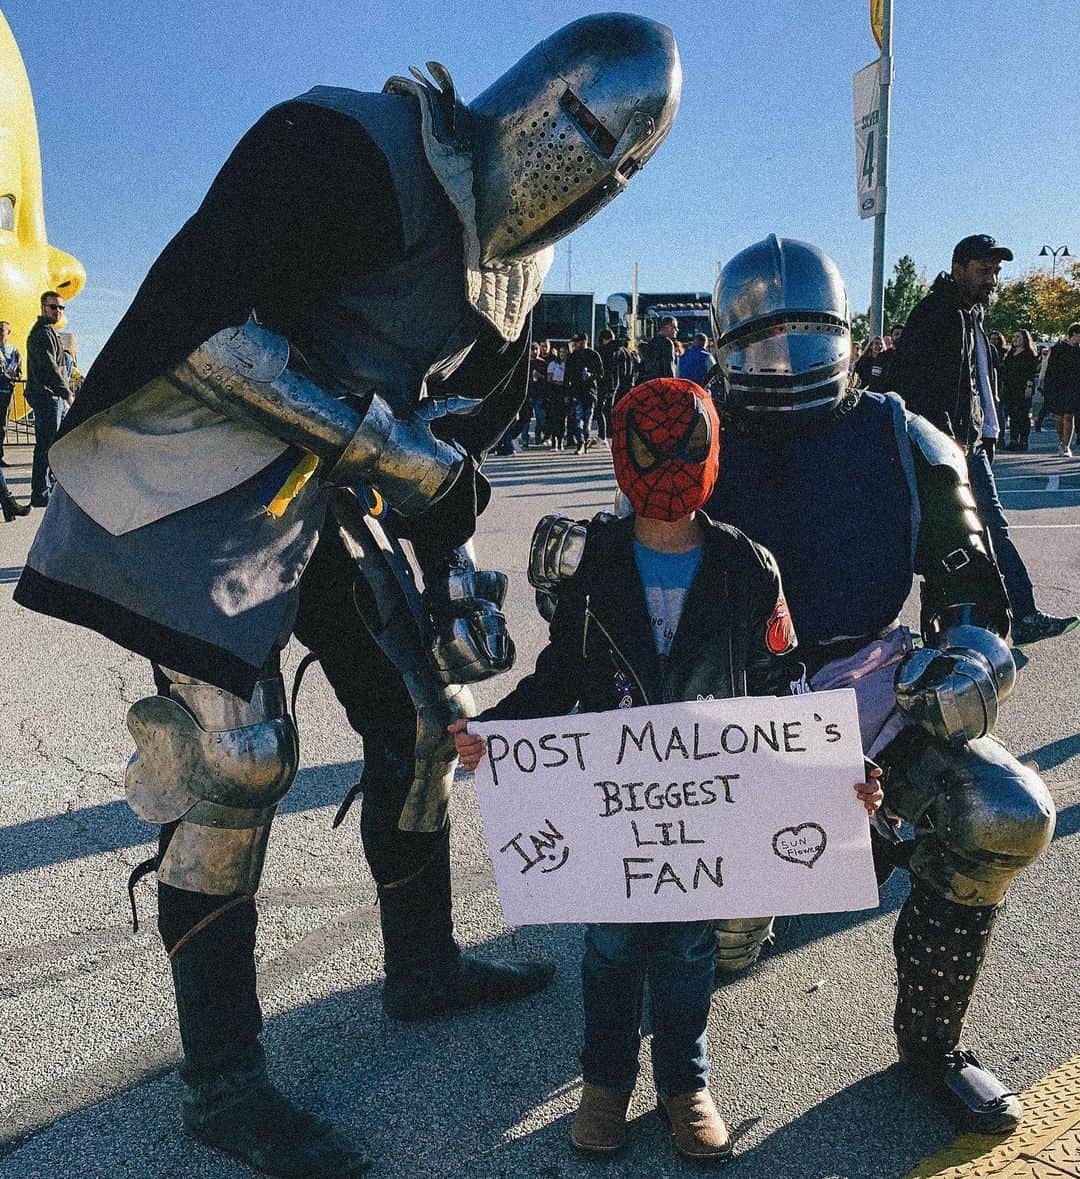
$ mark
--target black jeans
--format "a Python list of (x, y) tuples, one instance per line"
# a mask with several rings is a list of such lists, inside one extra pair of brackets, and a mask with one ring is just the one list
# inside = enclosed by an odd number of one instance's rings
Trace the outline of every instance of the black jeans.
[(0, 459), (3, 458), (6, 430), (7, 419), (13, 397), (14, 390), (11, 388), (0, 387)]

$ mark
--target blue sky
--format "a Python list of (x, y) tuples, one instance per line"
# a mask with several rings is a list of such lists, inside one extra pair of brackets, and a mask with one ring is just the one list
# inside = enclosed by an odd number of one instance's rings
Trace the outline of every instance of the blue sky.
[[(37, 106), (49, 240), (83, 261), (89, 282), (69, 311), (84, 367), (102, 345), (157, 253), (195, 207), (236, 140), (269, 105), (321, 83), (379, 90), (387, 77), (434, 58), (447, 65), (465, 99), (473, 97), (539, 39), (580, 14), (611, 9), (612, 3), (374, 2), (252, 0), (168, 2), (103, 0), (49, 7), (36, 0), (0, 0), (23, 54)], [(674, 28), (685, 70), (681, 111), (669, 139), (624, 195), (573, 236), (573, 288), (605, 295), (629, 288), (630, 263), (638, 261), (642, 289), (710, 289), (718, 261), (771, 231), (812, 241), (838, 260), (856, 310), (869, 299), (873, 224), (856, 216), (851, 76), (878, 53), (868, 28), (866, 0), (708, 0), (702, 4), (624, 4)], [(954, 242), (970, 232), (991, 232), (1017, 253), (1005, 277), (1035, 266), (1043, 242), (1080, 252), (1080, 140), (1076, 128), (1076, 1), (896, 0), (896, 76), (893, 101), (888, 263), (909, 252), (930, 276), (945, 265)], [(567, 290), (568, 250), (563, 243), (548, 281), (548, 290)]]

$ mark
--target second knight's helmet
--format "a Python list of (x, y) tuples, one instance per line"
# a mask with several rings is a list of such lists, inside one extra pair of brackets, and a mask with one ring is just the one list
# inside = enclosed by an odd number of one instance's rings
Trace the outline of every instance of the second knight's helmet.
[(740, 252), (721, 269), (711, 306), (721, 384), (717, 392), (724, 413), (798, 429), (801, 424), (831, 416), (848, 392), (852, 342), (845, 287), (835, 263), (819, 249), (806, 243), (772, 235)]
[(469, 105), (473, 126), (474, 174), (478, 232), (485, 262), (528, 256), (562, 238), (613, 199), (659, 147), (671, 127), (680, 100), (682, 72), (673, 32), (659, 23), (631, 14), (609, 13), (583, 17), (546, 38)]

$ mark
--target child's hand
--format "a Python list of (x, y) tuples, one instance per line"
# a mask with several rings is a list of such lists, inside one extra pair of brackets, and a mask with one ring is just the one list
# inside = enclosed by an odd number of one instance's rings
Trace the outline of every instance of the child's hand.
[(869, 815), (873, 816), (881, 806), (884, 799), (884, 794), (879, 781), (882, 775), (882, 771), (878, 766), (868, 768), (867, 781), (854, 784), (855, 791), (859, 800), (864, 806)]
[(486, 743), (482, 737), (467, 732), (467, 720), (460, 719), (451, 723), (448, 727), (448, 732), (454, 735), (455, 748), (462, 766), (469, 771), (473, 771), (485, 753)]

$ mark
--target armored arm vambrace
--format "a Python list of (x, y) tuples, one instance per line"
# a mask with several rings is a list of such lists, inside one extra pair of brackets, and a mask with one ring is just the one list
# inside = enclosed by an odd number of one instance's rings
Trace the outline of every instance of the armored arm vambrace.
[(915, 417), (909, 423), (922, 518), (916, 558), (917, 570), (923, 574), (921, 627), (926, 646), (911, 653), (898, 666), (894, 683), (899, 707), (922, 727), (944, 742), (959, 744), (987, 735), (994, 727), (999, 706), (1011, 693), (1015, 680), (1015, 663), (1002, 635), (1007, 634), (1009, 618), (1007, 598), (967, 481), (966, 465), (959, 451)]
[(947, 623), (950, 607), (967, 604), (971, 605), (970, 621), (1003, 637), (1008, 634), (1010, 619), (1008, 600), (985, 527), (979, 517), (969, 483), (966, 462), (956, 445), (919, 417), (910, 417), (908, 423), (921, 516), (915, 560), (916, 572), (922, 575), (920, 629), (928, 644), (937, 645), (935, 637)]
[(417, 515), (446, 495), (462, 471), (466, 457), (455, 445), (435, 438), (426, 422), (417, 419), (405, 420), (396, 417), (386, 402), (375, 393), (363, 413), (354, 404), (337, 398), (289, 365), (289, 342), (251, 319), (244, 325), (216, 333), (165, 376), (176, 388), (225, 416), (246, 421), (280, 439), (314, 453), (329, 465), (328, 481), (339, 486), (373, 485), (398, 512), (406, 516)]

